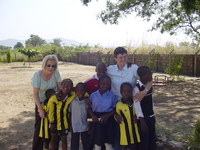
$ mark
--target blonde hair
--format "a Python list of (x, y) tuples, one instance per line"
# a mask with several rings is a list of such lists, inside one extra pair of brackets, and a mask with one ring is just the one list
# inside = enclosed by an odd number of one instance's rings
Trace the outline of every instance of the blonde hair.
[(54, 61), (55, 63), (55, 70), (57, 70), (58, 66), (58, 59), (56, 55), (47, 55), (43, 58), (42, 63), (42, 69), (45, 69), (47, 62), (48, 61)]

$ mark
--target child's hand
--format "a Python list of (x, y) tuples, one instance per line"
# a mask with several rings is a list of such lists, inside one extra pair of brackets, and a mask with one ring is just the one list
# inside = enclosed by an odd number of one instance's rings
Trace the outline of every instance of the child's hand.
[(145, 118), (140, 118), (140, 124), (142, 133), (143, 132), (148, 132), (148, 127), (144, 119)]
[(120, 115), (116, 114), (115, 113), (115, 118), (118, 124), (121, 124), (123, 121), (122, 117)]
[(109, 118), (109, 116), (108, 115), (104, 115), (100, 117), (100, 122), (103, 124), (107, 123), (107, 121)]
[(98, 122), (99, 121), (97, 117), (94, 115), (92, 117), (93, 122)]

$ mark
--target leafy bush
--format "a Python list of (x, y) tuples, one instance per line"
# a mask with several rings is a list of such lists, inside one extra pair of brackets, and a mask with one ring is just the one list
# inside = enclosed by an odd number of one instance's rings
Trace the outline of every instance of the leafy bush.
[(190, 150), (199, 150), (200, 148), (200, 120), (199, 120), (195, 122), (193, 131), (193, 135), (191, 135), (188, 139), (188, 145)]
[(179, 77), (181, 69), (182, 69), (183, 61), (183, 57), (173, 54), (172, 54), (169, 59), (169, 63), (167, 68), (165, 68), (164, 72), (170, 75), (170, 77), (171, 75), (173, 82), (175, 78), (175, 76)]

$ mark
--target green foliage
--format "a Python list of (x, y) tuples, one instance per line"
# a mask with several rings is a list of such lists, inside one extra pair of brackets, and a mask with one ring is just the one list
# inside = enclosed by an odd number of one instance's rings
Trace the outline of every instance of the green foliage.
[(183, 57), (173, 54), (172, 54), (169, 59), (168, 67), (166, 68), (165, 68), (164, 72), (170, 75), (171, 76), (173, 81), (174, 81), (176, 75), (178, 79), (178, 77), (179, 77), (181, 69), (182, 69), (183, 61)]
[(7, 56), (6, 54), (7, 58), (7, 63), (11, 63), (12, 61), (11, 53), (10, 49), (8, 50), (7, 51)]
[(143, 60), (141, 64), (141, 65), (148, 66), (152, 71), (156, 71), (157, 67), (156, 69), (157, 65), (157, 58), (158, 54), (154, 51), (156, 50), (152, 51), (151, 55), (150, 53), (148, 57), (148, 55), (144, 56)]
[(188, 139), (188, 145), (190, 150), (199, 150), (200, 148), (200, 120), (199, 120), (195, 122), (194, 127), (192, 134)]
[[(199, 26), (200, 18), (200, 14), (199, 12), (200, 8), (200, 4), (199, 0), (186, 0), (172, 0), (168, 1), (160, 0), (118, 0), (113, 1), (107, 0), (107, 2), (105, 10), (102, 10), (98, 16), (106, 25), (107, 23), (114, 24), (118, 24), (118, 20), (123, 17), (125, 17), (133, 12), (135, 12), (137, 16), (141, 17), (148, 21), (153, 18), (155, 21), (151, 29), (152, 30), (160, 30), (161, 33), (168, 32), (172, 35), (178, 33), (179, 33), (180, 30), (184, 31), (187, 35), (191, 36), (194, 40), (199, 41), (200, 39), (200, 24)], [(80, 0), (86, 5), (92, 0)]]
[(24, 48), (23, 44), (21, 42), (17, 42), (14, 46), (13, 48), (16, 49), (20, 48)]
[(61, 44), (62, 40), (58, 38), (54, 38), (56, 39), (53, 39), (53, 43), (50, 43), (54, 45), (55, 45), (59, 47), (61, 47)]
[(35, 35), (31, 34), (29, 39), (25, 41), (26, 47), (36, 47), (41, 46), (46, 44), (46, 41), (38, 36), (39, 35)]

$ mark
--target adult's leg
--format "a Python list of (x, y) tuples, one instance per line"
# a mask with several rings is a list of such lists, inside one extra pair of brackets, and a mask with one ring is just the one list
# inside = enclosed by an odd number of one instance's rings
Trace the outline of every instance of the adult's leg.
[(79, 142), (80, 138), (79, 140), (80, 133), (73, 133), (72, 131), (71, 136), (71, 150), (79, 150)]
[(40, 129), (41, 118), (39, 116), (38, 110), (36, 106), (35, 108), (35, 122), (34, 129), (35, 127), (34, 132), (34, 134), (32, 146), (32, 150), (43, 150), (43, 142), (42, 138), (39, 137), (39, 133)]

